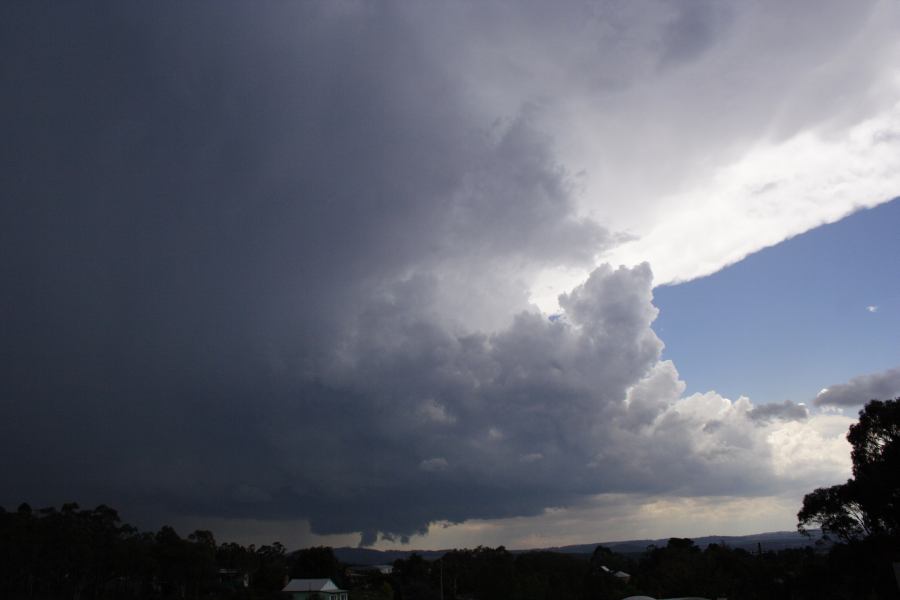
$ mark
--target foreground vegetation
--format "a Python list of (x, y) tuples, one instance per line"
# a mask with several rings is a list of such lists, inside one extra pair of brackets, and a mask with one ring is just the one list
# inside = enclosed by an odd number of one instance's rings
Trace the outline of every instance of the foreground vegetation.
[[(444, 556), (442, 569), (439, 561), (428, 564), (413, 556), (408, 561), (397, 561), (393, 582), (398, 593), (395, 598), (439, 600), (442, 570), (444, 598), (506, 598), (518, 600), (545, 600), (565, 598), (591, 600), (611, 599), (616, 600), (632, 595), (650, 595), (658, 598), (696, 596), (734, 600), (749, 599), (886, 599), (899, 597), (890, 566), (883, 559), (882, 549), (862, 542), (835, 546), (828, 553), (808, 548), (756, 553), (712, 544), (702, 551), (689, 539), (671, 539), (665, 547), (651, 548), (637, 556), (616, 555), (601, 546), (589, 557), (542, 552), (511, 554), (502, 548), (453, 551)], [(628, 581), (606, 571), (603, 567), (632, 575)]]
[(667, 545), (635, 555), (619, 555), (600, 545), (591, 556), (541, 552), (512, 553), (501, 547), (449, 551), (440, 560), (428, 561), (415, 554), (394, 563), (394, 573), (350, 573), (329, 548), (312, 548), (289, 553), (278, 543), (257, 548), (231, 543), (217, 544), (209, 532), (198, 531), (183, 539), (168, 526), (155, 533), (141, 533), (120, 522), (114, 510), (104, 507), (82, 511), (70, 503), (60, 509), (30, 510), (26, 505), (13, 512), (0, 512), (0, 597), (54, 599), (207, 599), (260, 600), (278, 598), (286, 577), (330, 577), (356, 600), (467, 600), (478, 599), (547, 600), (553, 599), (618, 600), (629, 595), (646, 594), (661, 598), (688, 595), (742, 599), (857, 599), (898, 597), (884, 546), (866, 540), (834, 545), (830, 550), (808, 548), (754, 553), (713, 544), (701, 550), (689, 539), (671, 539)]

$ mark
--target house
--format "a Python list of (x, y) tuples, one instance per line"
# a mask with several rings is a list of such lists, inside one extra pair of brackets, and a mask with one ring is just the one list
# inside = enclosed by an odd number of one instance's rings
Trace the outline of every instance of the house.
[(218, 580), (221, 585), (229, 587), (233, 589), (244, 588), (249, 587), (249, 573), (236, 569), (230, 569), (220, 568), (218, 571)]
[(339, 589), (331, 579), (291, 579), (283, 589), (282, 591), (290, 594), (293, 600), (348, 600), (348, 591)]
[(613, 576), (622, 581), (626, 583), (630, 582), (631, 575), (622, 571), (617, 571), (613, 573)]
[(612, 576), (626, 583), (630, 581), (631, 575), (622, 571), (611, 571), (608, 567), (601, 565), (601, 569), (607, 574)]

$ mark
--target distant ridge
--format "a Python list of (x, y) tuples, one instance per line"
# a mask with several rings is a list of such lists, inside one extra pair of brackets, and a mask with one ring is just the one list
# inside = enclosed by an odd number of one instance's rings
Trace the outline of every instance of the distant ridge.
[[(810, 530), (808, 537), (795, 531), (787, 531), (771, 532), (741, 536), (720, 536), (714, 535), (691, 538), (697, 546), (704, 549), (711, 544), (723, 544), (729, 547), (753, 551), (760, 549), (764, 551), (776, 551), (791, 548), (814, 546), (821, 538), (821, 532), (817, 530)], [(648, 546), (665, 546), (670, 538), (608, 542), (602, 542), (594, 544), (583, 544), (549, 548), (545, 549), (556, 552), (578, 554), (591, 554), (597, 546), (601, 545), (619, 553), (639, 553), (645, 551)]]
[[(699, 548), (705, 548), (711, 544), (721, 544), (754, 552), (760, 549), (764, 551), (775, 551), (816, 545), (821, 539), (821, 532), (817, 530), (810, 530), (809, 538), (795, 531), (771, 532), (741, 536), (706, 536), (691, 538)], [(391, 564), (398, 559), (405, 559), (414, 552), (427, 560), (436, 560), (450, 550), (389, 550), (383, 551), (367, 548), (340, 547), (334, 549), (336, 557), (343, 563), (353, 565), (368, 565)], [(591, 554), (597, 546), (601, 545), (621, 554), (634, 554), (644, 552), (649, 545), (665, 546), (670, 538), (605, 542), (520, 550), (510, 550), (515, 553), (539, 551), (545, 551), (569, 554)]]

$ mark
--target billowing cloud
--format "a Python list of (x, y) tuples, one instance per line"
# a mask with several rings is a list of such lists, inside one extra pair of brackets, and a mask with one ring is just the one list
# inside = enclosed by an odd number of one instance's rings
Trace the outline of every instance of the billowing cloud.
[[(113, 4), (89, 13), (78, 6), (3, 5), (0, 32), (5, 50), (2, 171), (7, 200), (0, 208), (0, 271), (3, 275), (0, 464), (6, 478), (2, 503), (106, 502), (157, 520), (194, 515), (208, 519), (309, 521), (311, 531), (404, 539), (436, 523), (535, 515), (590, 498), (656, 494), (682, 498), (770, 494), (846, 473), (843, 417), (806, 416), (798, 405), (761, 406), (711, 393), (689, 395), (654, 331), (653, 271), (667, 281), (707, 274), (768, 244), (888, 198), (898, 190), (895, 6), (816, 4), (816, 12), (777, 4), (777, 17), (758, 5), (631, 3), (625, 6), (544, 3), (431, 6), (348, 2), (259, 6)], [(829, 449), (814, 453), (803, 439)]]
[(814, 400), (816, 406), (835, 406), (860, 407), (872, 399), (887, 400), (900, 397), (900, 366), (880, 372), (861, 375), (853, 378), (845, 383), (831, 385), (821, 391)]

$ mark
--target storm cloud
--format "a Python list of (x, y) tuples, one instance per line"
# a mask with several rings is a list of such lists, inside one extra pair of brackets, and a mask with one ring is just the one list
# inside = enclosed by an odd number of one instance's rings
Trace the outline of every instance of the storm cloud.
[[(645, 262), (613, 267), (602, 262), (654, 227), (669, 226), (663, 191), (686, 190), (721, 134), (742, 141), (768, 122), (777, 141), (827, 120), (838, 140), (861, 121), (858, 114), (802, 114), (789, 95), (762, 94), (778, 117), (753, 113), (748, 124), (716, 114), (717, 127), (701, 128), (709, 107), (692, 111), (686, 95), (670, 106), (684, 130), (668, 130), (652, 105), (630, 105), (642, 77), (657, 82), (679, 77), (674, 90), (684, 91), (715, 44), (727, 44), (732, 66), (747, 54), (732, 46), (745, 26), (740, 12), (711, 3), (550, 8), (544, 4), (435, 7), (350, 2), (266, 5), (112, 3), (93, 7), (9, 3), (2, 8), (2, 121), (0, 274), (3, 278), (0, 461), (6, 482), (0, 501), (108, 503), (163, 519), (171, 515), (307, 520), (318, 533), (360, 532), (364, 543), (422, 532), (432, 523), (533, 515), (602, 493), (763, 494), (844, 471), (845, 462), (785, 450), (797, 440), (779, 433), (796, 427), (841, 450), (840, 432), (792, 404), (764, 407), (710, 393), (683, 397), (685, 386), (654, 332), (653, 269)], [(687, 278), (713, 270), (773, 241), (765, 237), (720, 249), (721, 230), (701, 244), (681, 245), (691, 267), (666, 278)], [(828, 35), (813, 35), (796, 69), (817, 57), (823, 39), (845, 39), (855, 21), (887, 9), (855, 10), (848, 25), (833, 6)], [(844, 198), (778, 232), (779, 240), (852, 209)], [(593, 148), (607, 140), (588, 173), (571, 154)], [(887, 128), (894, 126), (883, 99), (865, 96)], [(540, 310), (534, 298), (549, 294), (559, 306), (552, 316)], [(853, 206), (886, 200), (875, 183)], [(764, 219), (734, 220), (757, 232), (771, 231)], [(884, 83), (880, 70), (854, 74), (875, 87)], [(633, 109), (660, 124), (651, 137)], [(770, 81), (761, 75), (740, 79), (776, 87), (783, 71)], [(576, 285), (558, 286), (560, 272), (579, 274)], [(810, 94), (826, 83), (815, 80), (795, 94)], [(812, 457), (803, 469), (789, 461), (800, 455)], [(745, 102), (735, 91), (719, 106)], [(583, 122), (597, 133), (576, 135)]]

